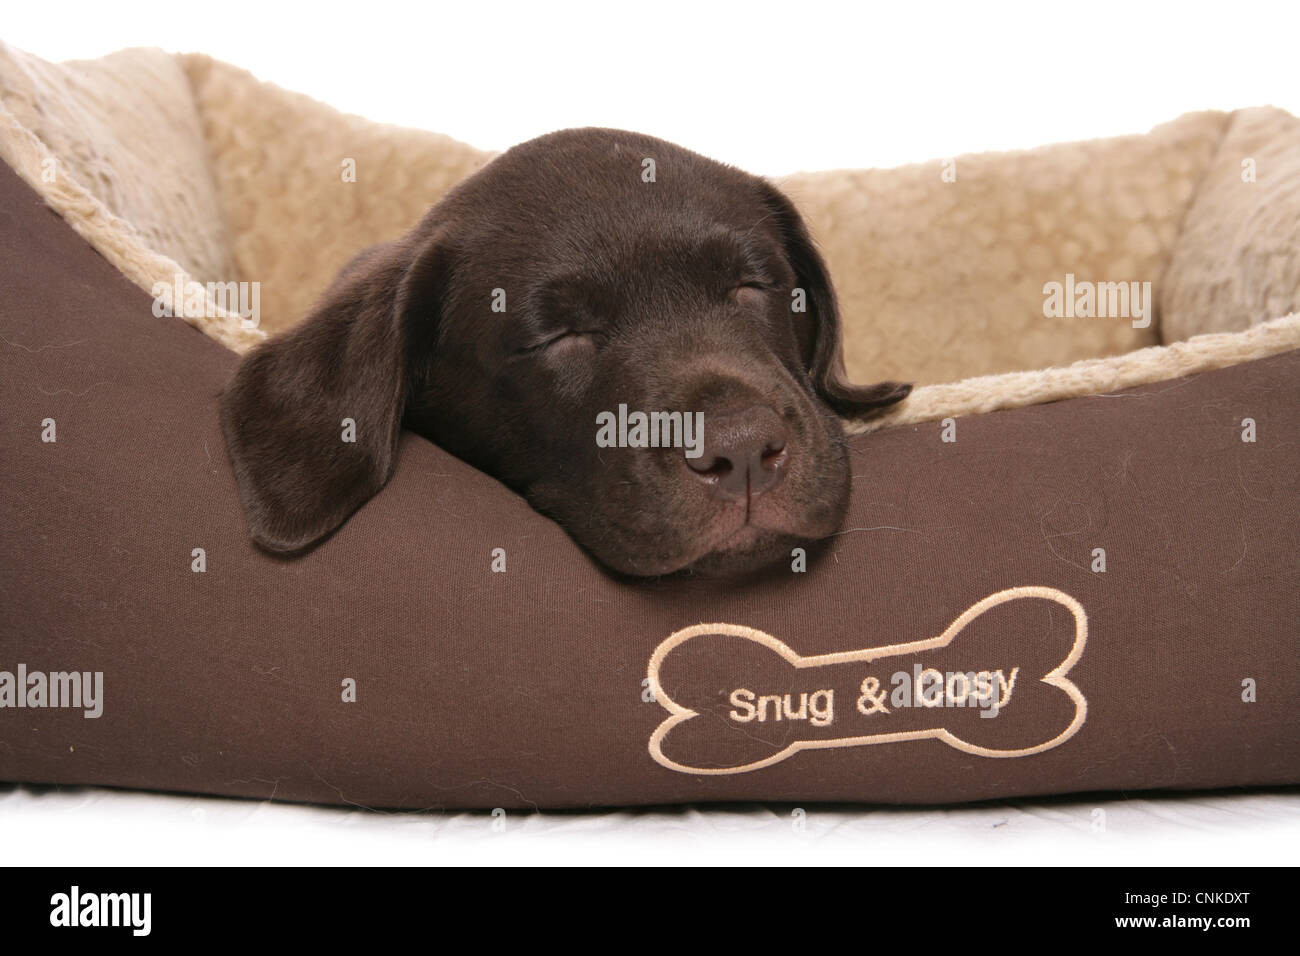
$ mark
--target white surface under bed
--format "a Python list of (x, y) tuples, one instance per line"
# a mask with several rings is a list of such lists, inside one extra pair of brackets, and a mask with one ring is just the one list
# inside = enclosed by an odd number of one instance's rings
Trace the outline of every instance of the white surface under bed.
[(764, 852), (764, 864), (1000, 865), (1004, 864), (1121, 865), (1293, 864), (1300, 856), (1300, 789), (1091, 798), (1079, 797), (1011, 801), (944, 809), (760, 806), (695, 807), (591, 813), (489, 813), (382, 812), (91, 788), (52, 788), (0, 785), (0, 839), (6, 864), (90, 865), (363, 864), (675, 864), (736, 862), (736, 853)]

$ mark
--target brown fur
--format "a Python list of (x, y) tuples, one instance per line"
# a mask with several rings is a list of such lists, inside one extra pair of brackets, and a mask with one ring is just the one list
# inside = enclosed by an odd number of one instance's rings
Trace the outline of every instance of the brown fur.
[[(243, 362), (222, 397), (222, 420), (252, 534), (268, 550), (296, 553), (326, 537), (387, 482), (403, 424), (518, 490), (607, 566), (628, 574), (660, 574), (685, 569), (748, 570), (839, 529), (847, 505), (850, 479), (839, 416), (869, 412), (904, 398), (910, 387), (892, 382), (858, 388), (843, 380), (836, 300), (826, 269), (793, 205), (768, 182), (660, 140), (615, 130), (585, 129), (554, 133), (515, 147), (461, 184), (400, 240), (365, 251), (346, 267), (304, 323), (253, 351)], [(692, 465), (678, 448), (598, 448), (595, 439), (597, 414), (624, 404), (634, 410), (704, 412), (705, 459)], [(356, 421), (356, 443), (340, 441), (344, 418)], [(492, 311), (495, 290), (505, 290), (506, 312)], [(655, 160), (655, 182), (641, 178), (645, 158)], [(792, 310), (796, 288), (806, 294), (806, 311)]]

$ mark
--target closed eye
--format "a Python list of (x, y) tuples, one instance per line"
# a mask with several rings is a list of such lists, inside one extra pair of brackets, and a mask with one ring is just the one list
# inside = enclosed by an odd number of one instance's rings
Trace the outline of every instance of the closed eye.
[(737, 285), (730, 290), (729, 297), (734, 301), (743, 305), (759, 305), (766, 301), (768, 295), (775, 287), (759, 281), (747, 281)]
[(517, 353), (524, 354), (538, 353), (555, 351), (564, 353), (590, 345), (596, 344), (599, 333), (591, 331), (567, 330), (552, 335), (535, 343), (516, 349)]

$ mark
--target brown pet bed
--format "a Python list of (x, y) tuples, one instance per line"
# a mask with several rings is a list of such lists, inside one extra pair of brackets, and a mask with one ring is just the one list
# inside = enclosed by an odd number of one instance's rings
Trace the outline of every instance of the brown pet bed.
[[(488, 157), (446, 139), (345, 117), (208, 59), (138, 51), (57, 67), (2, 47), (0, 131), (0, 371), (4, 549), (0, 557), (0, 780), (137, 787), (389, 807), (557, 807), (723, 800), (944, 802), (1075, 791), (1300, 783), (1295, 541), (1300, 540), (1300, 321), (1297, 317), (1300, 127), (1279, 110), (1192, 115), (1144, 136), (958, 159), (953, 183), (937, 163), (898, 170), (810, 174), (786, 183), (819, 232), (846, 303), (848, 364), (858, 378), (908, 377), (928, 384), (853, 444), (855, 493), (846, 529), (815, 552), (806, 574), (782, 568), (737, 584), (678, 577), (632, 584), (607, 577), (554, 525), (496, 482), (413, 435), (404, 436), (393, 482), (320, 548), (300, 560), (275, 560), (249, 543), (217, 420), (215, 398), (242, 350), (300, 313), (352, 248), (401, 232), (434, 198)], [(1152, 282), (1153, 320), (1046, 317), (1043, 288), (1065, 278)], [(155, 316), (151, 290), (177, 278), (262, 282), (262, 329), (201, 301), (185, 322)], [(133, 124), (174, 138), (133, 154)], [(338, 180), (344, 158), (356, 159), (357, 182)]]

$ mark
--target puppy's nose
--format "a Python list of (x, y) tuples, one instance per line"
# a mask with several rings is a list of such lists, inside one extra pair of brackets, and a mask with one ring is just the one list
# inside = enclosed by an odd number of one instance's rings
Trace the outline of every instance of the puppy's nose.
[(761, 494), (775, 486), (784, 475), (789, 457), (787, 430), (779, 415), (768, 406), (755, 406), (738, 412), (712, 416), (705, 412), (702, 454), (696, 458), (687, 457), (685, 461), (690, 469), (712, 485), (715, 494), (722, 498), (741, 500)]

